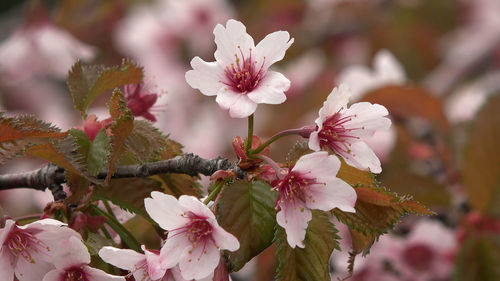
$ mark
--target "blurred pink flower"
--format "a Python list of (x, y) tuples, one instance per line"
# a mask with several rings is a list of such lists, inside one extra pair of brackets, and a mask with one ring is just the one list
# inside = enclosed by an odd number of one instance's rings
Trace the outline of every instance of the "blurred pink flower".
[(276, 217), (277, 223), (285, 229), (287, 236), (287, 241), (292, 248), (298, 247), (305, 248), (303, 242), (308, 224), (312, 217), (311, 209), (316, 209), (328, 211), (334, 208), (338, 208), (346, 212), (355, 212), (354, 206), (357, 197), (353, 188), (348, 184), (335, 176), (340, 168), (340, 160), (334, 155), (328, 155), (328, 152), (316, 152), (302, 156), (288, 173), (273, 183), (273, 187), (278, 191), (276, 206), (278, 210)]
[(364, 102), (356, 103), (347, 108), (347, 104), (350, 98), (350, 91), (344, 84), (334, 88), (319, 111), (319, 116), (315, 121), (317, 126), (316, 131), (312, 132), (309, 138), (309, 147), (313, 150), (317, 151), (321, 149), (329, 148), (337, 154), (343, 157), (347, 164), (363, 170), (369, 170), (374, 173), (381, 173), (381, 168), (380, 161), (369, 146), (364, 141), (364, 139), (373, 135), (376, 131), (388, 129), (391, 124), (391, 120), (383, 116), (389, 115), (387, 109), (381, 105)]
[[(53, 262), (56, 268), (48, 272), (45, 276), (42, 281), (62, 281), (71, 280), (106, 281), (120, 280), (125, 281), (125, 278), (120, 276), (111, 275), (99, 269), (93, 268), (88, 265), (90, 262), (90, 255), (86, 246), (79, 238), (75, 237), (70, 238), (59, 242), (59, 250), (54, 257)], [(38, 278), (29, 280), (39, 280), (40, 275)]]
[(374, 56), (374, 71), (365, 66), (358, 65), (350, 66), (341, 71), (337, 80), (338, 84), (346, 84), (351, 88), (352, 94), (352, 100), (356, 101), (360, 99), (369, 92), (390, 85), (402, 85), (406, 83), (406, 75), (402, 66), (388, 50), (381, 50)]
[(0, 269), (2, 276), (2, 280), (11, 281), (14, 279), (14, 273), (19, 281), (25, 281), (38, 280), (54, 267), (53, 262), (61, 242), (73, 237), (80, 240), (80, 235), (75, 231), (65, 226), (64, 223), (51, 219), (44, 219), (20, 227), (14, 220), (7, 220), (4, 228), (0, 229)]
[(142, 117), (152, 122), (156, 122), (156, 117), (152, 113), (155, 109), (154, 105), (158, 98), (159, 94), (152, 92), (149, 85), (146, 85), (143, 83), (139, 84), (129, 84), (124, 87), (124, 93), (127, 99), (127, 104), (133, 115), (137, 117)]
[(88, 60), (92, 59), (95, 54), (95, 49), (77, 40), (68, 32), (54, 25), (46, 23), (32, 25), (20, 29), (0, 44), (0, 71), (3, 75), (3, 80), (13, 83), (15, 81), (20, 81), (35, 75), (44, 76), (50, 76), (58, 78), (65, 78), (71, 66), (77, 59)]
[(178, 200), (173, 196), (157, 192), (151, 192), (152, 198), (145, 198), (145, 206), (148, 213), (162, 228), (168, 231), (168, 235), (165, 243), (160, 252), (160, 258), (163, 264), (163, 268), (170, 268), (179, 263), (182, 277), (187, 280), (204, 278), (212, 274), (219, 263), (220, 257), (220, 250), (236, 251), (240, 246), (237, 239), (231, 234), (220, 227), (212, 211), (195, 197), (183, 195)]
[(206, 96), (217, 96), (216, 100), (221, 108), (228, 109), (231, 117), (236, 118), (244, 118), (254, 113), (259, 103), (276, 104), (283, 103), (286, 99), (285, 91), (290, 87), (290, 81), (280, 73), (268, 70), (269, 66), (283, 58), (286, 51), (293, 42), (287, 31), (279, 31), (269, 34), (256, 46), (251, 36), (247, 34), (245, 26), (240, 22), (230, 19), (226, 24), (226, 28), (219, 24), (215, 27), (214, 32), (217, 49), (214, 55), (217, 61), (208, 63), (196, 56), (191, 62), (193, 69), (186, 73), (186, 80), (190, 86), (201, 91)]

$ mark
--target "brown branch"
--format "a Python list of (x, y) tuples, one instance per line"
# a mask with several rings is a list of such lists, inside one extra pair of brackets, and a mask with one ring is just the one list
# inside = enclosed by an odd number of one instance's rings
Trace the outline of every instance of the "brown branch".
[[(226, 159), (220, 157), (213, 159), (205, 159), (191, 153), (175, 157), (171, 159), (139, 165), (118, 166), (112, 177), (113, 178), (146, 177), (157, 174), (168, 173), (176, 173), (185, 174), (193, 176), (200, 174), (208, 176), (212, 175), (216, 170), (234, 170), (239, 177), (244, 177), (244, 172), (238, 168), (235, 164)], [(46, 166), (34, 171), (15, 174), (0, 175), (0, 190), (4, 190), (18, 188), (29, 188), (39, 190), (43, 190), (52, 185), (60, 185), (66, 181), (64, 169), (52, 164)], [(105, 170), (97, 175), (96, 179), (105, 179), (109, 171)]]

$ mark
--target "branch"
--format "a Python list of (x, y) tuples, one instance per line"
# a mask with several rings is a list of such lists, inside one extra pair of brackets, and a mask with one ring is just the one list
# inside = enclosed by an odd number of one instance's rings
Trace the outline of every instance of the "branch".
[[(212, 175), (216, 170), (234, 170), (239, 177), (244, 177), (244, 172), (238, 168), (235, 164), (226, 159), (220, 157), (213, 159), (205, 159), (191, 153), (175, 157), (167, 160), (137, 165), (118, 166), (112, 177), (113, 178), (146, 177), (157, 174), (168, 173), (179, 173), (194, 176), (200, 174), (208, 176)], [(66, 181), (64, 169), (52, 164), (46, 166), (34, 171), (15, 174), (0, 175), (0, 190), (4, 190), (16, 188), (30, 188), (38, 190), (43, 190), (48, 187), (54, 185), (60, 185)], [(105, 179), (109, 171), (105, 170), (97, 175), (96, 179)]]

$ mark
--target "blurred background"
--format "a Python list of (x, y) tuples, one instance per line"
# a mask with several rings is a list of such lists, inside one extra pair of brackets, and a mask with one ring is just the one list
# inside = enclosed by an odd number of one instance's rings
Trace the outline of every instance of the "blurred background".
[[(278, 0), (274, 1), (210, 0), (108, 0), (16, 1), (3, 0), (0, 5), (0, 110), (13, 114), (32, 114), (64, 130), (84, 124), (74, 107), (64, 78), (77, 58), (88, 64), (115, 65), (129, 57), (144, 67), (146, 76), (144, 81), (149, 93), (157, 96), (156, 102), (143, 117), (155, 122), (162, 132), (184, 145), (184, 150), (208, 158), (219, 156), (235, 159), (231, 144), (234, 136), (246, 136), (246, 119), (230, 119), (227, 112), (220, 109), (214, 100), (189, 87), (184, 78), (191, 59), (197, 55), (206, 61), (214, 61), (213, 27), (232, 18), (242, 21), (257, 44), (266, 34), (279, 30), (287, 30), (295, 40), (283, 60), (272, 66), (292, 81), (286, 102), (280, 105), (259, 105), (255, 115), (256, 134), (264, 139), (283, 129), (296, 128), (313, 123), (323, 102), (334, 87), (344, 82), (352, 89), (353, 101), (366, 101), (386, 105), (394, 122), (391, 130), (375, 135), (369, 143), (383, 163), (383, 173), (376, 178), (392, 191), (410, 195), (437, 213), (434, 217), (405, 217), (393, 232), (380, 238), (367, 257), (357, 259), (352, 280), (396, 280), (419, 281), (470, 280), (500, 280), (500, 98), (500, 0)], [(52, 197), (50, 193), (25, 190), (0, 192), (0, 204), (5, 214), (14, 217), (39, 212)], [(276, 264), (271, 250), (233, 276), (233, 280), (272, 280)], [(346, 277), (350, 236), (339, 223), (343, 251), (333, 253), (331, 264), (332, 280)], [(0, 173), (28, 171), (45, 164), (37, 159), (11, 160), (0, 168)], [(289, 137), (272, 146), (270, 155), (280, 162), (298, 138)], [(108, 117), (104, 98), (92, 105), (91, 111), (100, 121)]]

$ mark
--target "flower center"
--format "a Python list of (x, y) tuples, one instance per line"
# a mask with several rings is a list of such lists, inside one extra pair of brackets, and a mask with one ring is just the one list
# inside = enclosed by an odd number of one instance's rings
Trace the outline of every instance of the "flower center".
[(43, 242), (38, 239), (31, 233), (22, 230), (17, 228), (17, 226), (14, 226), (16, 229), (12, 231), (9, 235), (7, 239), (6, 244), (12, 255), (16, 258), (21, 257), (25, 259), (34, 265), (35, 261), (32, 256), (32, 252), (38, 253), (45, 247), (48, 252), (50, 250)]
[(425, 245), (418, 244), (407, 248), (403, 253), (403, 257), (405, 262), (411, 267), (419, 271), (428, 269), (430, 265), (433, 261), (434, 252), (429, 247)]
[(351, 139), (359, 139), (359, 137), (353, 135), (351, 132), (358, 129), (364, 129), (364, 127), (360, 128), (346, 128), (345, 124), (357, 117), (356, 115), (352, 115), (342, 116), (339, 111), (326, 119), (323, 123), (323, 127), (318, 134), (319, 139), (321, 147), (328, 147), (332, 149), (336, 153), (341, 155), (346, 153), (349, 154), (351, 153), (350, 144)]
[(230, 64), (232, 66), (226, 66), (224, 73), (227, 79), (224, 84), (230, 87), (233, 91), (238, 92), (245, 94), (251, 91), (257, 87), (259, 83), (262, 79), (265, 73), (264, 66), (265, 58), (264, 56), (264, 60), (260, 66), (260, 69), (257, 65), (257, 61), (252, 59), (252, 49), (250, 48), (250, 52), (248, 57), (245, 57), (239, 45), (238, 47), (240, 54), (235, 54), (235, 62)]
[(276, 204), (276, 209), (280, 209), (278, 205), (285, 204), (291, 204), (295, 205), (297, 198), (303, 202), (309, 200), (313, 200), (311, 195), (308, 195), (306, 192), (310, 185), (319, 183), (314, 179), (305, 177), (304, 174), (298, 173), (294, 171), (291, 171), (281, 180), (273, 187), (278, 190), (278, 196)]
[(66, 274), (64, 278), (64, 281), (88, 281), (88, 279), (83, 271), (83, 267), (81, 266), (79, 267), (75, 267), (70, 269), (66, 271)]

